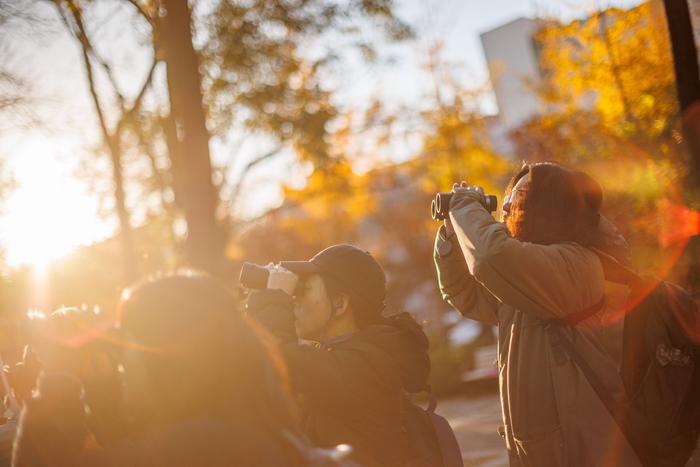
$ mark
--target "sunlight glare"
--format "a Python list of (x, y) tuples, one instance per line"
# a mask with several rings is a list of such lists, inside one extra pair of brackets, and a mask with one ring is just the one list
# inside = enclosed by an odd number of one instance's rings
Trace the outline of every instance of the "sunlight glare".
[(58, 154), (56, 147), (68, 151), (67, 146), (47, 139), (34, 138), (22, 144), (14, 150), (8, 168), (17, 185), (4, 202), (2, 219), (0, 223), (0, 240), (5, 251), (7, 264), (11, 267), (29, 266), (38, 274), (44, 273), (52, 262), (69, 254), (77, 248), (104, 238), (110, 234), (110, 229), (106, 222), (97, 216), (97, 200), (87, 192), (87, 188), (74, 174), (75, 166), (69, 156)]

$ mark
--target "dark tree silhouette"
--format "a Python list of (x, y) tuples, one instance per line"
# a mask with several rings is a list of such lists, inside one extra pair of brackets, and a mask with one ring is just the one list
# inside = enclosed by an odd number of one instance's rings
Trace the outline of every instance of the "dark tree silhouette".
[[(698, 54), (695, 42), (689, 7), (687, 0), (664, 0), (667, 21), (673, 53), (675, 74), (680, 108), (683, 118), (683, 128), (685, 137), (687, 141), (691, 159), (689, 186), (696, 201), (700, 184), (700, 73), (698, 63)], [(696, 235), (689, 239), (686, 253), (690, 259), (690, 267), (687, 279), (688, 284), (696, 296), (700, 291), (700, 237)]]

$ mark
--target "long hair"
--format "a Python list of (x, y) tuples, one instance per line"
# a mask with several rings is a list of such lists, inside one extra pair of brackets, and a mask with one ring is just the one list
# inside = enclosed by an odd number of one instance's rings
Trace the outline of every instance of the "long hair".
[[(148, 280), (125, 293), (117, 311), (125, 345), (140, 356), (148, 385), (158, 396), (159, 411), (167, 413), (168, 422), (211, 416), (251, 427), (272, 428), (278, 431), (296, 432), (296, 425), (283, 364), (270, 339), (261, 328), (246, 319), (240, 311), (236, 299), (225, 287), (209, 276), (201, 273), (186, 272)], [(125, 359), (125, 372), (130, 370)], [(144, 420), (145, 425), (153, 420)]]
[(511, 235), (519, 240), (546, 245), (571, 241), (587, 244), (596, 230), (600, 217), (599, 213), (602, 203), (602, 189), (595, 180), (583, 172), (571, 170), (554, 163), (547, 162), (525, 165), (510, 181), (506, 190), (509, 194), (521, 178), (528, 177), (522, 189), (516, 193), (508, 215), (505, 220)]

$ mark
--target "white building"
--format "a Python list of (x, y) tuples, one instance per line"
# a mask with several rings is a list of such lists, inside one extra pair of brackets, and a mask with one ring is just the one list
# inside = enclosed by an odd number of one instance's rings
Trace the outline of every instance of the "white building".
[[(509, 140), (509, 133), (530, 118), (548, 112), (545, 106), (531, 86), (542, 82), (545, 78), (540, 67), (538, 47), (534, 37), (540, 28), (554, 25), (553, 20), (518, 18), (481, 34), (480, 38), (490, 75), (490, 79), (499, 113), (490, 121), (490, 137), (495, 148), (504, 154), (510, 154), (512, 149)], [(689, 2), (698, 51), (700, 56), (700, 0)], [(665, 28), (665, 14), (663, 2), (659, 0), (650, 0), (652, 11), (650, 15), (651, 21), (664, 23), (654, 26)], [(594, 107), (597, 97), (592, 89), (590, 93), (582, 95), (576, 104), (579, 108), (588, 109)], [(612, 8), (610, 12), (610, 21), (616, 21), (617, 16), (623, 15), (628, 11)], [(590, 18), (583, 18), (575, 21), (583, 24)], [(588, 46), (584, 44), (579, 44), (583, 48)], [(571, 41), (579, 41), (572, 37)], [(555, 110), (550, 107), (549, 111)]]
[(498, 140), (533, 115), (541, 113), (542, 109), (535, 92), (529, 86), (541, 80), (536, 47), (533, 37), (540, 24), (539, 20), (519, 18), (481, 34), (480, 38), (490, 73), (490, 77), (499, 111), (498, 118), (498, 125), (494, 126), (492, 136)]

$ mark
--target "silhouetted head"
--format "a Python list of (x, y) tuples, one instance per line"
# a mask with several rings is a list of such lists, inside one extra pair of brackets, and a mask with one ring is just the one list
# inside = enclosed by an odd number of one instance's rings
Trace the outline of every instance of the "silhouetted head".
[(42, 368), (48, 371), (56, 371), (69, 373), (83, 380), (91, 377), (98, 359), (109, 358), (104, 354), (109, 352), (109, 347), (105, 343), (105, 338), (109, 333), (112, 324), (104, 320), (100, 320), (96, 313), (86, 308), (62, 307), (47, 316), (40, 312), (35, 311), (28, 313), (29, 320), (28, 324), (30, 349), (25, 349), (25, 362), (29, 355), (36, 357)]
[(250, 424), (251, 428), (258, 424), (286, 426), (291, 424), (283, 367), (263, 331), (244, 318), (233, 295), (215, 279), (201, 273), (185, 272), (148, 280), (126, 291), (119, 306), (119, 317), (124, 349), (123, 359), (125, 399), (136, 424), (147, 428), (190, 419), (207, 418), (227, 419)]
[(282, 261), (281, 266), (299, 275), (301, 280), (295, 299), (296, 330), (300, 338), (324, 341), (382, 321), (386, 290), (386, 281), (383, 269), (370, 253), (353, 245), (339, 244), (326, 248), (307, 261)]
[(600, 217), (599, 213), (602, 203), (602, 190), (599, 184), (587, 174), (566, 168), (554, 163), (526, 164), (509, 182), (503, 202), (504, 221), (513, 237), (523, 241), (541, 244), (551, 244), (572, 241), (587, 244), (597, 227)]

